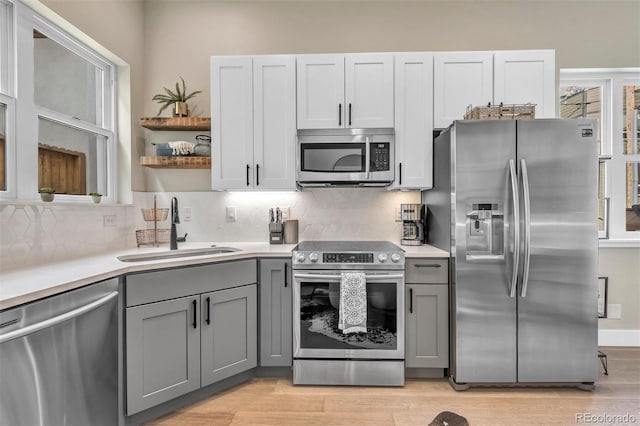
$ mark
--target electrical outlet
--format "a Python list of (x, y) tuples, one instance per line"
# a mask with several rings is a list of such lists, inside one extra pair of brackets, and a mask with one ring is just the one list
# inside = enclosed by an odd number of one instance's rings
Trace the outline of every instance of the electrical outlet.
[(402, 222), (402, 214), (401, 207), (396, 207), (395, 210), (395, 219), (393, 219), (397, 222)]
[(236, 207), (232, 206), (227, 206), (226, 209), (226, 221), (229, 222), (234, 222), (237, 220)]
[(184, 207), (184, 221), (187, 222), (192, 220), (192, 208), (190, 207)]
[(621, 304), (609, 304), (607, 307), (607, 318), (610, 319), (621, 319), (622, 315), (621, 314)]
[(281, 207), (282, 214), (282, 218), (283, 222), (290, 219), (290, 207), (283, 207), (282, 209)]
[(115, 227), (117, 218), (116, 215), (104, 215), (103, 218), (103, 227)]

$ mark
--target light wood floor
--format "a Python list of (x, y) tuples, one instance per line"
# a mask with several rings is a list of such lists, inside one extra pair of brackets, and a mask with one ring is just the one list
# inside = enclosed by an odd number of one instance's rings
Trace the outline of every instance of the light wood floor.
[(640, 425), (640, 348), (601, 348), (608, 356), (609, 376), (604, 375), (600, 366), (596, 390), (592, 392), (561, 388), (531, 389), (473, 389), (463, 392), (454, 392), (445, 380), (408, 380), (404, 388), (293, 386), (290, 379), (260, 378), (175, 412), (152, 423), (159, 426), (188, 425), (238, 425), (242, 424), (267, 425), (428, 425), (440, 411), (452, 411), (467, 418), (471, 425), (577, 425), (576, 413), (607, 414), (630, 414), (635, 416), (636, 424)]

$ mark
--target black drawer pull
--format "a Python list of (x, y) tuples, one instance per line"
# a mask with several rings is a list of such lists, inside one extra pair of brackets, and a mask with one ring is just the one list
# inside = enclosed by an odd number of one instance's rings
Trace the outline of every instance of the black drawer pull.
[(288, 264), (289, 263), (285, 262), (284, 267), (284, 287), (286, 288), (288, 285)]
[(352, 106), (350, 102), (349, 105), (349, 118), (348, 125), (351, 126), (352, 124)]
[(415, 264), (414, 267), (419, 268), (439, 268), (443, 265), (439, 264)]
[(342, 105), (340, 102), (339, 106), (338, 117), (339, 115), (338, 126), (341, 127), (342, 125), (342, 119), (341, 121), (342, 113)]
[(195, 300), (194, 299), (192, 303), (193, 305), (193, 324), (192, 322), (193, 328), (197, 328), (197, 301)]
[(411, 288), (409, 289), (410, 297), (409, 295), (410, 300), (410, 304), (409, 311), (412, 315), (413, 311), (413, 289)]
[(250, 166), (248, 163), (246, 166), (246, 186), (249, 186), (250, 184)]
[(206, 321), (207, 325), (210, 325), (210, 310), (211, 306), (210, 301), (210, 297), (208, 297), (206, 298), (207, 306), (207, 314)]

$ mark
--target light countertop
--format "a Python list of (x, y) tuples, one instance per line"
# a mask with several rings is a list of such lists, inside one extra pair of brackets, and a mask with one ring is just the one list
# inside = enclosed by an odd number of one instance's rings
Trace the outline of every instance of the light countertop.
[[(295, 244), (283, 245), (271, 245), (267, 243), (249, 243), (221, 242), (214, 245), (221, 247), (235, 247), (241, 251), (222, 254), (189, 256), (169, 259), (132, 262), (123, 262), (117, 259), (117, 256), (168, 251), (167, 247), (130, 249), (109, 252), (89, 257), (84, 257), (74, 260), (63, 261), (0, 273), (0, 310), (37, 300), (49, 296), (128, 273), (160, 269), (252, 258), (283, 258), (290, 257)], [(405, 251), (405, 257), (411, 258), (449, 257), (449, 253), (431, 246), (401, 246)], [(180, 249), (193, 249), (210, 247), (213, 243), (182, 243)]]

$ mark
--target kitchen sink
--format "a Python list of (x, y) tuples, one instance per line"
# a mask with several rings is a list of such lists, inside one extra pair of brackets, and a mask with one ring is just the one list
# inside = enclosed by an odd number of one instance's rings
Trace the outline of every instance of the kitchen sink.
[(208, 255), (212, 255), (230, 253), (240, 251), (240, 249), (229, 247), (206, 247), (208, 248), (188, 249), (170, 251), (156, 252), (118, 256), (117, 259), (123, 262), (137, 262), (168, 259), (186, 257)]

